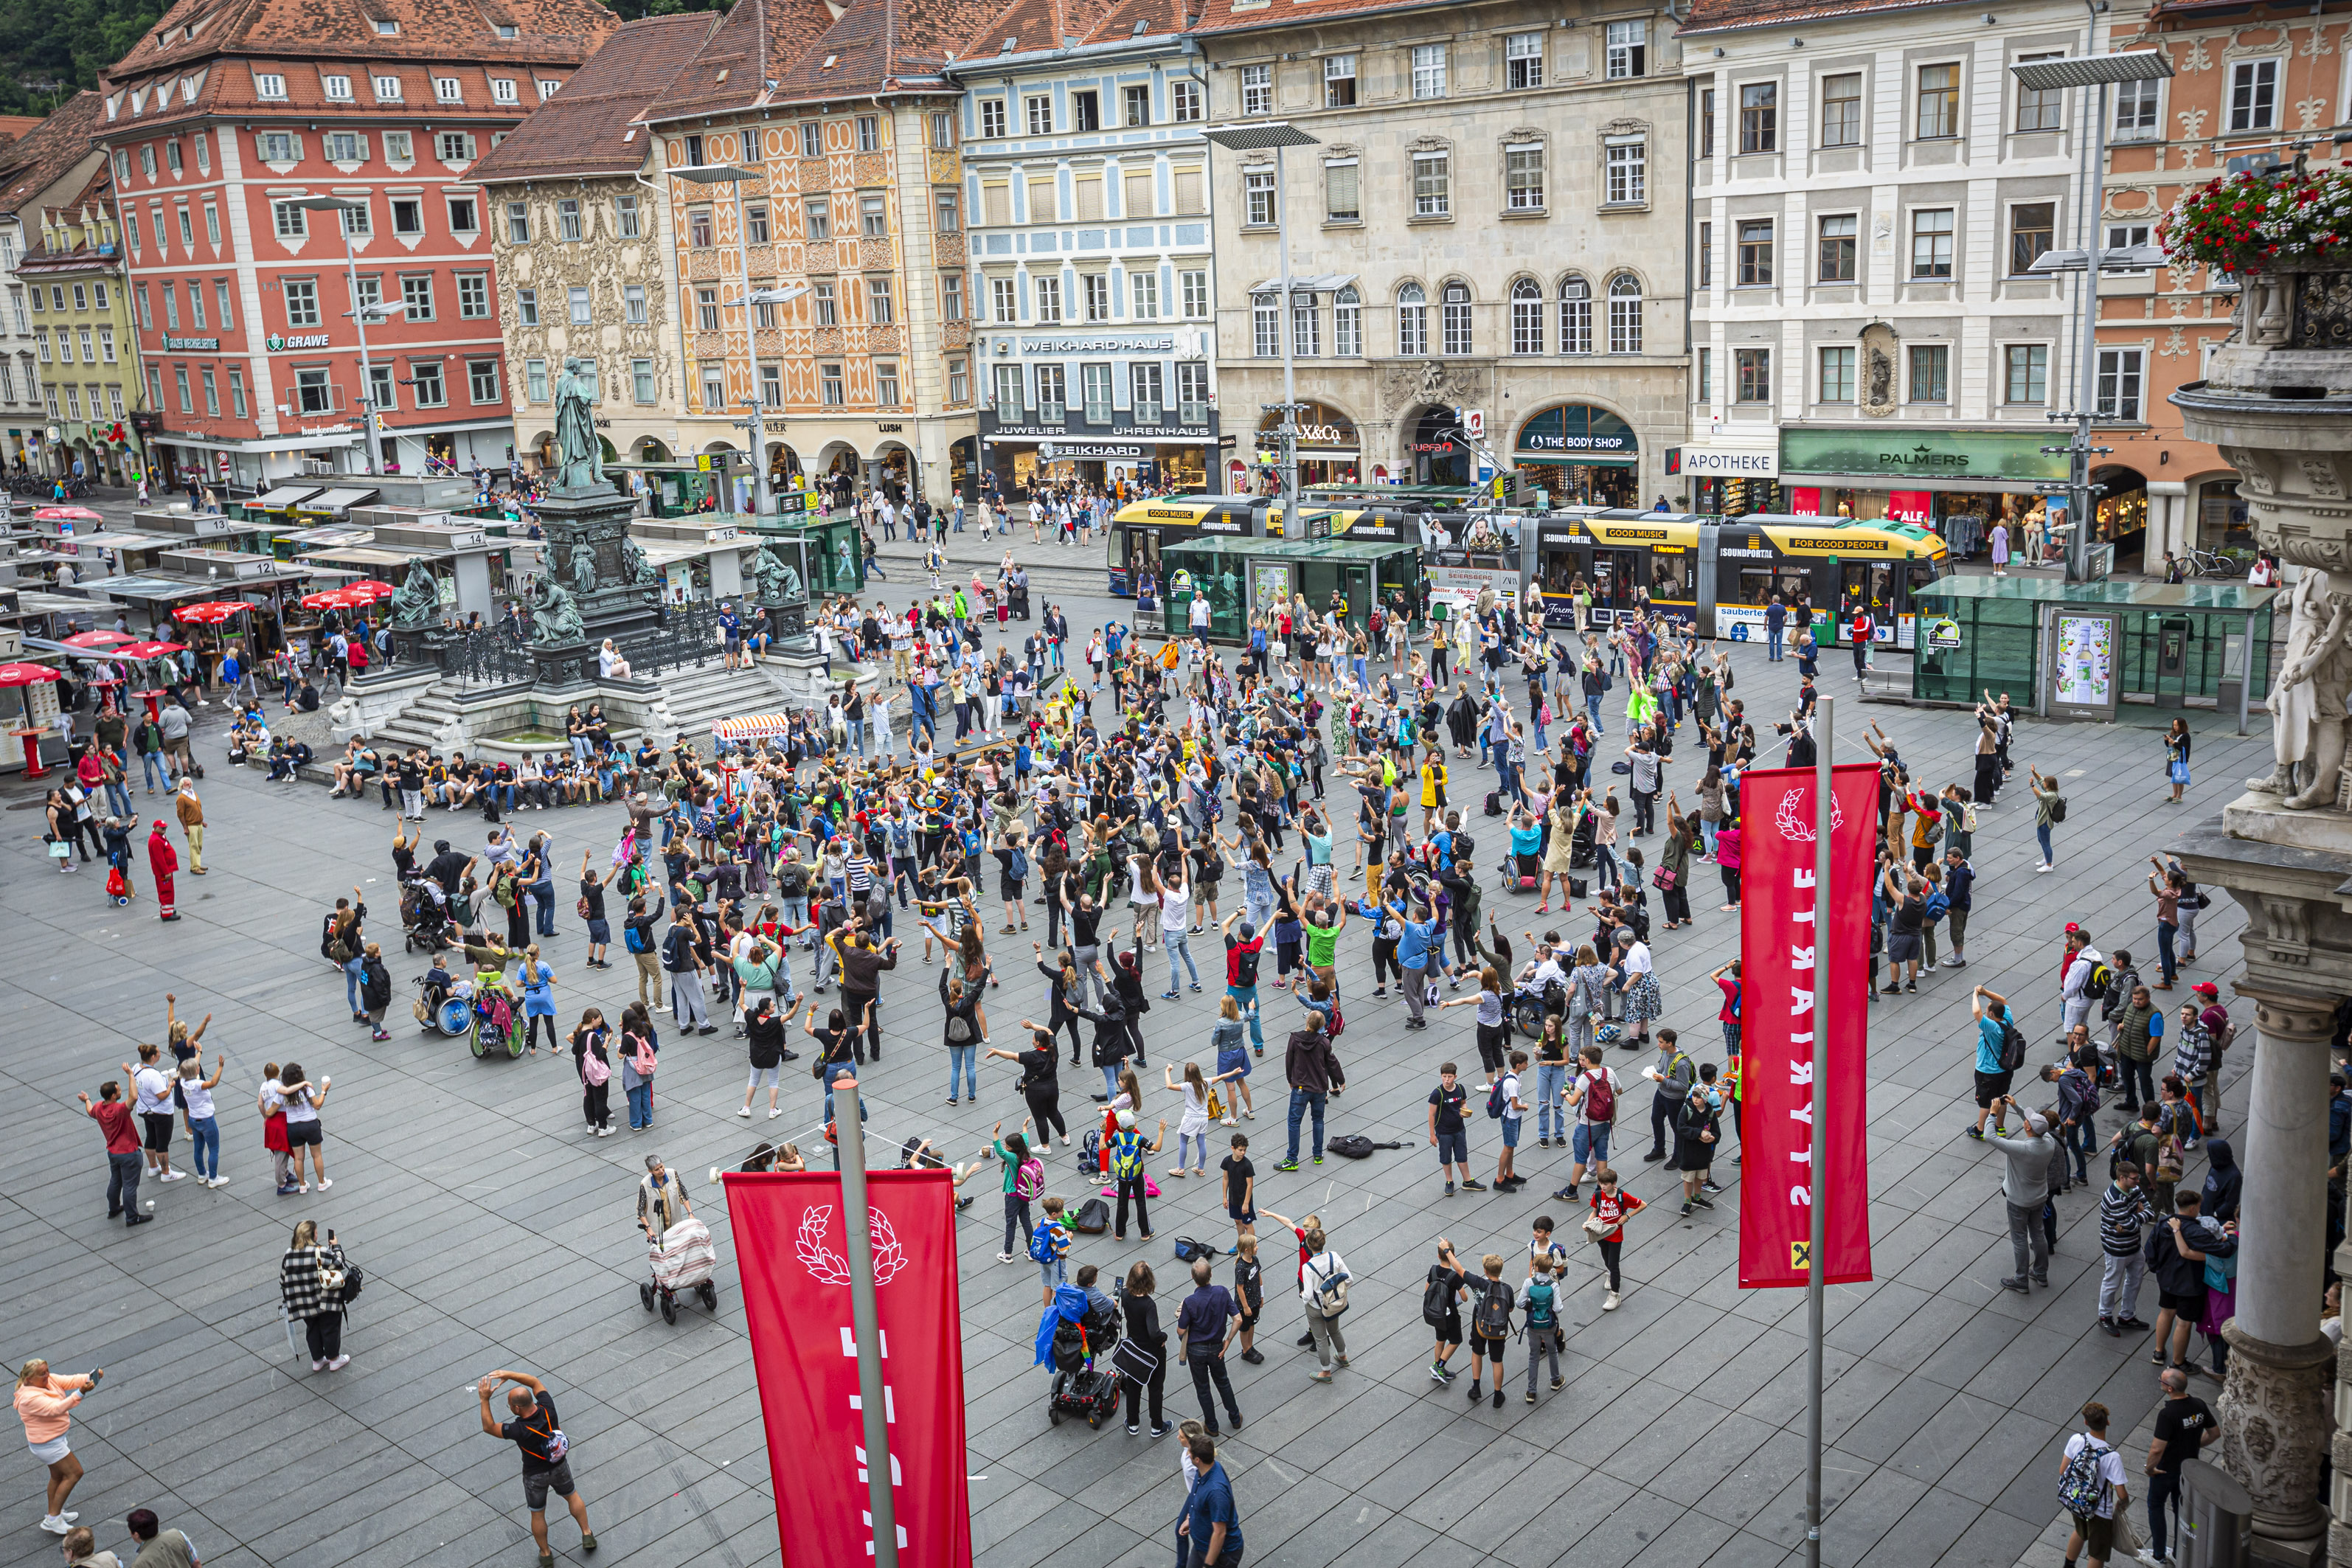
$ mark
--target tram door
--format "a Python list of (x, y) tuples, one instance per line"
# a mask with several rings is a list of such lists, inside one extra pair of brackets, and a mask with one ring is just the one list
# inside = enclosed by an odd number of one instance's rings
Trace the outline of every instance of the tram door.
[(1591, 586), (1594, 601), (1594, 621), (1601, 625), (1613, 624), (1620, 614), (1630, 609), (1637, 582), (1636, 558), (1640, 552), (1629, 550), (1596, 548), (1592, 552)]
[(1843, 563), (1840, 567), (1840, 612), (1842, 634), (1857, 607), (1867, 607), (1875, 629), (1874, 641), (1892, 643), (1896, 634), (1892, 599), (1894, 577), (1891, 564), (1880, 563)]

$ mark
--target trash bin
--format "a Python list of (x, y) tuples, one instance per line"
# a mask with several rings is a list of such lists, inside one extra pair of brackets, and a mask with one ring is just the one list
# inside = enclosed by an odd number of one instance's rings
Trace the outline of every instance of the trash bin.
[(2217, 1466), (2195, 1458), (2182, 1462), (2181, 1521), (2178, 1568), (2246, 1568), (2250, 1552), (2252, 1499), (2242, 1486)]

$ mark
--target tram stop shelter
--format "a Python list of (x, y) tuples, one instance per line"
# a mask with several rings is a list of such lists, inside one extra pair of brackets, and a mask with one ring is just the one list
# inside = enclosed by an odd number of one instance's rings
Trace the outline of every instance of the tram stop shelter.
[(1193, 595), (1205, 595), (1211, 605), (1208, 637), (1215, 643), (1245, 643), (1251, 616), (1262, 610), (1274, 610), (1298, 595), (1318, 614), (1328, 606), (1335, 588), (1344, 599), (1348, 622), (1364, 628), (1370, 606), (1401, 591), (1417, 610), (1422, 601), (1423, 570), (1418, 543), (1333, 538), (1273, 539), (1232, 536), (1207, 538), (1163, 548), (1165, 625), (1174, 636), (1187, 633)]
[(1929, 706), (1974, 706), (1985, 691), (2006, 692), (2043, 717), (2114, 720), (2126, 703), (2165, 710), (2204, 706), (2236, 715), (2238, 734), (2246, 734), (2249, 709), (2270, 687), (2273, 588), (2201, 581), (2176, 584), (2113, 579), (2072, 584), (2042, 577), (1964, 575), (1917, 585), (1913, 591), (1918, 627), (1909, 700)]

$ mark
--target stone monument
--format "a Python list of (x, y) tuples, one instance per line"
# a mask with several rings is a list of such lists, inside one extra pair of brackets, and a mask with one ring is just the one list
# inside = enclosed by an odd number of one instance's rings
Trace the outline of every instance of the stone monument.
[[(2252, 1025), (2234, 1049), (2253, 1057), (2246, 1124), (2233, 1131), (2243, 1177), (2241, 1246), (2226, 1383), (2215, 1407), (2222, 1430), (2218, 1460), (2252, 1497), (2256, 1563), (2352, 1564), (2352, 1347), (2343, 1358), (2320, 1331), (2328, 1202), (2328, 1079), (2336, 1004), (2352, 990), (2352, 822), (2346, 763), (2347, 700), (2352, 693), (2352, 267), (2319, 248), (2242, 265), (2236, 326), (2203, 380), (2174, 394), (2189, 437), (2214, 443), (2239, 473), (2253, 531), (2297, 577), (2282, 604), (2289, 616), (2284, 654), (2270, 672), (2275, 765), (2212, 820), (2189, 830), (2171, 847), (2194, 879), (2234, 898), (2247, 915), (2237, 995), (2252, 1003)], [(2319, 1461), (2333, 1441), (2334, 1493), (2322, 1506)], [(2338, 1363), (2333, 1415), (2326, 1405), (2329, 1365)], [(2339, 1249), (2336, 1269), (2352, 1276), (2352, 1248)]]
[(593, 415), (592, 386), (577, 358), (567, 359), (556, 388), (556, 428), (559, 461), (555, 484), (536, 507), (545, 538), (543, 566), (530, 601), (532, 621), (531, 650), (539, 687), (558, 689), (592, 685), (598, 677), (596, 652), (604, 638), (620, 637), (652, 626), (657, 618), (656, 571), (627, 531), (635, 503), (605, 478)]

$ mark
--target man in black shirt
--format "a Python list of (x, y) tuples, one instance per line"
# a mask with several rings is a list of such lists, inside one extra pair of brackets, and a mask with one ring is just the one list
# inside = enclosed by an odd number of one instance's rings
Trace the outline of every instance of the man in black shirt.
[(435, 858), (425, 866), (425, 873), (440, 884), (445, 893), (454, 902), (459, 894), (463, 879), (473, 868), (477, 858), (454, 850), (446, 839), (435, 841)]
[(1234, 1305), (1229, 1290), (1212, 1282), (1213, 1268), (1208, 1258), (1200, 1257), (1191, 1267), (1195, 1288), (1180, 1307), (1177, 1327), (1184, 1340), (1186, 1358), (1203, 1412), (1203, 1423), (1212, 1436), (1218, 1434), (1216, 1398), (1221, 1395), (1231, 1426), (1238, 1430), (1243, 1423), (1228, 1376), (1224, 1357), (1234, 1333)]
[[(565, 1499), (570, 1513), (581, 1530), (583, 1551), (594, 1552), (598, 1543), (589, 1525), (584, 1500), (576, 1489), (568, 1464), (568, 1442), (560, 1427), (555, 1405), (544, 1384), (529, 1374), (501, 1370), (486, 1374), (478, 1384), (482, 1429), (488, 1435), (518, 1444), (532, 1535), (539, 1550), (540, 1568), (551, 1568), (554, 1561), (548, 1537), (544, 1503), (551, 1490)], [(491, 1394), (502, 1381), (519, 1385), (508, 1393), (507, 1404), (515, 1419), (500, 1423), (491, 1409)]]
[[(2148, 1480), (2149, 1551), (2156, 1558), (2168, 1561), (2173, 1558), (2173, 1540), (2179, 1524), (2180, 1465), (2184, 1460), (2198, 1457), (2202, 1447), (2218, 1436), (2218, 1426), (2211, 1409), (2202, 1401), (2188, 1394), (2188, 1374), (2179, 1367), (2168, 1367), (2158, 1377), (2166, 1397), (2157, 1415), (2146, 1470)], [(2173, 1516), (2168, 1529), (2165, 1512), (2168, 1500)]]

